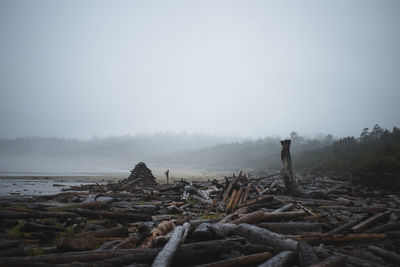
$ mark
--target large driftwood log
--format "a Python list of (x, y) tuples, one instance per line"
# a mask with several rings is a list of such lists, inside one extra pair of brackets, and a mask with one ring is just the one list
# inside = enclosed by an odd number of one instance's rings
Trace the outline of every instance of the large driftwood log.
[(178, 248), (184, 242), (183, 238), (185, 233), (189, 227), (190, 229), (190, 223), (186, 223), (182, 226), (177, 226), (174, 230), (168, 242), (158, 254), (155, 259), (152, 265), (152, 267), (166, 267), (170, 266)]
[(295, 265), (297, 255), (295, 251), (291, 251), (285, 250), (287, 251), (283, 251), (276, 255), (275, 256), (264, 263), (258, 266), (259, 267), (290, 267)]
[(92, 234), (96, 237), (100, 238), (113, 237), (127, 237), (129, 236), (129, 232), (126, 228), (119, 224), (117, 227), (115, 227), (104, 229), (98, 230), (90, 233)]
[(233, 258), (201, 265), (196, 266), (199, 267), (228, 267), (235, 266), (239, 267), (242, 266), (247, 266), (259, 263), (271, 258), (272, 257), (271, 253), (267, 252), (263, 252), (261, 253), (260, 253), (249, 255)]
[(397, 230), (400, 229), (400, 222), (391, 222), (378, 226), (374, 227), (365, 231), (365, 233), (381, 233), (393, 230)]
[(365, 219), (365, 216), (364, 216), (357, 219), (350, 221), (349, 222), (342, 225), (330, 231), (329, 234), (338, 234), (344, 232), (348, 230), (352, 227), (356, 225), (361, 222), (361, 221)]
[[(355, 212), (381, 212), (386, 210), (387, 209), (386, 207), (378, 206), (357, 207), (351, 206), (346, 206), (332, 205), (329, 205), (325, 206), (318, 206), (318, 209), (325, 209), (332, 210), (330, 209), (337, 210), (345, 210)], [(323, 202), (327, 202), (329, 200), (327, 200)]]
[(263, 221), (271, 221), (288, 220), (293, 218), (305, 216), (307, 214), (303, 211), (283, 212), (277, 212), (267, 213), (261, 210), (258, 210), (235, 220), (231, 223), (236, 224), (247, 223), (252, 224)]
[(243, 216), (231, 222), (233, 224), (239, 224), (244, 223), (253, 224), (259, 222), (263, 219), (264, 215), (264, 211), (260, 210), (258, 210)]
[(367, 219), (368, 220), (363, 221), (356, 225), (351, 228), (352, 231), (355, 232), (360, 232), (372, 226), (378, 222), (388, 217), (390, 217), (389, 216), (391, 212), (389, 211), (385, 211), (387, 212), (380, 213), (374, 216)]
[(311, 266), (312, 267), (341, 267), (345, 265), (345, 260), (343, 257), (335, 255), (333, 255), (329, 257), (318, 263)]
[(298, 256), (299, 263), (300, 267), (306, 267), (310, 266), (319, 262), (319, 260), (313, 249), (307, 242), (303, 241), (299, 241), (297, 245), (296, 249)]
[(87, 217), (98, 218), (100, 217), (111, 218), (128, 221), (152, 221), (152, 216), (144, 214), (138, 214), (122, 212), (99, 211), (98, 211), (79, 209), (77, 209), (76, 212), (77, 213), (83, 216)]
[(26, 219), (47, 218), (71, 218), (77, 217), (79, 216), (75, 213), (69, 212), (36, 212), (32, 213), (26, 212), (18, 212), (0, 211), (0, 219)]
[(253, 243), (262, 244), (273, 247), (276, 251), (289, 250), (294, 250), (297, 245), (297, 241), (290, 239), (286, 238), (286, 236), (278, 234), (256, 226), (248, 224), (241, 224), (232, 232), (247, 239), (248, 241)]
[(239, 201), (239, 198), (244, 195), (242, 193), (242, 188), (240, 188), (237, 193), (234, 199), (233, 203), (231, 207), (231, 212), (234, 212), (235, 211)]
[(238, 225), (229, 223), (222, 224), (220, 223), (209, 225), (200, 225), (195, 231), (197, 236), (211, 236), (214, 238), (220, 237), (219, 238), (225, 237), (232, 234), (238, 235), (247, 239), (250, 243), (261, 244), (266, 245), (272, 247), (277, 251), (288, 250), (295, 250), (297, 243), (297, 241), (290, 239), (283, 235), (278, 234), (262, 228), (252, 225), (243, 223)]
[(295, 235), (287, 236), (296, 240), (305, 240), (311, 243), (316, 244), (322, 243), (329, 244), (341, 243), (350, 242), (362, 242), (379, 240), (387, 238), (387, 234), (336, 234), (332, 235), (326, 234), (311, 234), (307, 235)]
[(332, 252), (326, 249), (318, 247), (316, 247), (315, 250), (320, 254), (322, 254), (327, 257), (331, 256), (332, 254), (340, 257), (344, 258), (345, 262), (350, 264), (350, 266), (360, 266), (365, 267), (363, 266), (374, 267), (381, 267), (385, 266), (374, 262), (373, 262), (357, 257), (347, 255), (342, 253), (336, 252)]
[(397, 263), (395, 264), (400, 264), (400, 255), (394, 252), (390, 251), (374, 246), (369, 246), (368, 249), (370, 251), (376, 255), (390, 262)]
[(296, 222), (279, 222), (277, 223), (260, 223), (258, 226), (276, 233), (285, 234), (301, 234), (309, 232), (321, 232), (322, 230), (323, 225), (322, 223), (318, 223)]
[[(155, 248), (151, 249), (125, 249), (117, 250), (73, 252), (35, 256), (19, 257), (8, 257), (0, 258), (0, 266), (30, 266), (38, 263), (53, 264), (68, 264), (70, 267), (72, 262), (79, 262), (75, 266), (110, 266), (110, 267), (126, 265), (135, 262), (151, 262), (161, 250), (160, 248)], [(241, 249), (243, 239), (234, 239), (217, 240), (185, 244), (178, 249), (174, 265), (183, 265), (188, 262), (195, 264), (201, 264), (210, 261), (219, 259), (221, 254), (228, 253), (233, 250)]]
[(290, 212), (280, 212), (264, 213), (264, 215), (262, 219), (262, 221), (271, 221), (284, 220), (288, 220), (299, 217), (303, 217), (307, 215), (305, 211), (292, 211)]

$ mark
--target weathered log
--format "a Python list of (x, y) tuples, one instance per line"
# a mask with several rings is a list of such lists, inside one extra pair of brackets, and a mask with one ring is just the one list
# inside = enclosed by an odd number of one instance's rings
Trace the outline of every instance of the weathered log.
[(112, 237), (128, 237), (129, 235), (129, 233), (127, 229), (121, 225), (117, 225), (119, 226), (105, 229), (103, 229), (91, 232), (90, 233), (99, 238)]
[(236, 229), (237, 225), (231, 224), (220, 223), (214, 224), (206, 223), (202, 223), (197, 227), (193, 233), (193, 238), (198, 241), (209, 240), (219, 238), (223, 238), (231, 234), (234, 229)]
[(248, 196), (251, 188), (251, 182), (249, 182), (246, 187), (246, 188), (243, 199), (241, 201), (238, 205), (241, 206), (242, 203), (247, 201)]
[(233, 189), (232, 192), (229, 202), (225, 209), (226, 214), (230, 209), (233, 203), (237, 193), (238, 192), (237, 189)]
[(46, 231), (52, 231), (57, 232), (64, 231), (64, 229), (60, 227), (53, 226), (30, 222), (25, 222), (21, 228), (20, 230), (23, 232), (27, 232)]
[(384, 265), (388, 263), (381, 258), (376, 256), (376, 255), (369, 251), (356, 249), (355, 247), (352, 247), (352, 249), (340, 248), (342, 249), (335, 250), (335, 251), (346, 255), (363, 259), (369, 261), (374, 262), (378, 264), (382, 264)]
[(225, 204), (227, 200), (233, 185), (233, 181), (232, 180), (229, 184), (229, 185), (226, 191), (225, 192), (224, 196), (219, 206), (219, 207), (221, 210), (225, 210)]
[(262, 221), (272, 221), (283, 220), (287, 220), (299, 217), (303, 217), (306, 216), (306, 212), (304, 211), (294, 211), (290, 212), (282, 212), (264, 213), (264, 215), (262, 219)]
[[(76, 266), (109, 266), (111, 267), (125, 265), (134, 262), (151, 262), (161, 250), (160, 248), (144, 249), (140, 248), (138, 249), (125, 249), (117, 250), (73, 252), (35, 256), (21, 257), (6, 257), (0, 258), (0, 266), (29, 266), (37, 263), (58, 264), (68, 264), (69, 267), (72, 262), (80, 262)], [(228, 253), (233, 250), (241, 248), (243, 239), (235, 238), (233, 239), (217, 240), (185, 244), (178, 249), (177, 256), (174, 264), (179, 265), (191, 262), (194, 264), (200, 264), (212, 260), (219, 259), (221, 254)]]
[(351, 228), (351, 231), (356, 232), (360, 232), (372, 226), (378, 222), (383, 220), (389, 216), (391, 212), (389, 211), (385, 211), (387, 212), (380, 213), (363, 221), (356, 225)]
[(220, 267), (243, 266), (247, 266), (259, 263), (269, 259), (272, 257), (272, 254), (268, 252), (264, 252), (260, 253), (249, 255), (233, 258), (228, 259), (201, 265), (196, 266), (198, 267)]
[(195, 200), (197, 200), (203, 203), (208, 204), (212, 204), (213, 202), (214, 201), (210, 200), (200, 197), (196, 195), (191, 195), (191, 198)]
[(210, 223), (202, 223), (194, 230), (192, 236), (194, 240), (199, 241), (211, 240), (212, 239), (215, 237), (215, 233), (213, 231)]
[(0, 239), (0, 250), (2, 250), (18, 246), (20, 243), (20, 241), (18, 240), (4, 240)]
[(322, 230), (323, 225), (322, 223), (318, 223), (296, 222), (280, 222), (278, 223), (260, 223), (258, 226), (276, 233), (283, 234), (300, 234), (310, 232), (321, 232)]
[(332, 205), (329, 205), (325, 206), (318, 206), (318, 209), (328, 209), (345, 210), (355, 212), (376, 212), (385, 211), (386, 209), (385, 207), (377, 206), (360, 207), (346, 206)]
[(150, 248), (154, 246), (154, 243), (157, 237), (162, 236), (166, 234), (173, 229), (173, 222), (171, 221), (163, 221), (158, 224), (157, 227), (153, 228), (151, 231), (151, 235), (144, 241), (142, 246), (140, 247), (149, 248)]
[(81, 209), (77, 209), (76, 212), (77, 213), (83, 216), (88, 217), (97, 218), (101, 217), (112, 218), (120, 220), (131, 221), (152, 221), (152, 216), (144, 214), (136, 214), (124, 212), (120, 212), (100, 211), (87, 210)]
[(239, 224), (233, 231), (233, 233), (243, 237), (253, 243), (262, 244), (273, 247), (276, 251), (289, 250), (294, 250), (297, 245), (297, 241), (290, 239), (286, 238), (286, 236), (278, 234), (262, 228), (253, 225), (247, 224)]
[(0, 266), (6, 266), (4, 262), (4, 264), (2, 264), (1, 259), (1, 257), (17, 257), (21, 256), (21, 257), (26, 255), (25, 249), (20, 246), (14, 246), (16, 247), (11, 247), (0, 251)]
[(290, 204), (287, 204), (279, 208), (272, 212), (273, 213), (281, 212), (286, 211), (292, 209), (292, 207), (295, 205), (292, 203), (288, 203)]
[(356, 225), (365, 219), (365, 216), (363, 216), (359, 218), (348, 222), (330, 231), (329, 234), (338, 234), (344, 232), (348, 230), (352, 227)]
[(297, 255), (295, 251), (291, 251), (285, 250), (276, 255), (264, 263), (258, 266), (259, 267), (290, 267), (295, 265)]
[(266, 245), (272, 247), (277, 251), (288, 250), (295, 250), (297, 243), (297, 241), (290, 239), (283, 235), (278, 234), (262, 228), (252, 225), (243, 223), (238, 225), (229, 223), (222, 224), (218, 223), (213, 225), (209, 225), (203, 228), (205, 231), (209, 231), (214, 238), (218, 237), (222, 238), (232, 234), (240, 236), (246, 238), (249, 242), (257, 244), (261, 244)]
[(174, 260), (172, 266), (188, 266), (188, 263), (193, 264), (202, 264), (210, 262), (221, 259), (221, 255), (228, 253), (234, 250), (241, 250), (246, 248), (242, 245), (246, 242), (242, 239), (237, 238), (235, 239), (215, 240), (203, 242), (185, 244), (180, 247)]
[(398, 222), (391, 222), (378, 226), (374, 227), (365, 231), (365, 233), (381, 233), (389, 231), (396, 230), (400, 229), (400, 223)]
[(387, 238), (387, 234), (336, 234), (332, 235), (326, 234), (312, 234), (308, 235), (291, 235), (287, 237), (297, 240), (304, 240), (309, 242), (313, 244), (325, 243), (328, 244), (343, 243), (348, 242), (362, 242), (379, 240)]
[(233, 224), (239, 224), (244, 223), (253, 224), (258, 222), (262, 220), (264, 216), (264, 211), (260, 210), (259, 210), (243, 216), (231, 222)]
[(265, 202), (273, 199), (275, 198), (271, 195), (266, 195), (268, 196), (265, 196), (252, 200), (245, 202), (244, 202), (239, 206), (241, 207), (250, 206)]
[(347, 255), (342, 253), (336, 252), (332, 252), (326, 249), (318, 247), (313, 248), (319, 253), (325, 255), (323, 256), (328, 257), (332, 255), (332, 254), (340, 257), (344, 258), (345, 262), (351, 264), (351, 266), (359, 266), (366, 267), (364, 266), (375, 267), (381, 267), (385, 266), (374, 262), (373, 262), (357, 257)]
[(292, 162), (290, 151), (291, 140), (284, 140), (282, 141), (281, 142), (282, 148), (281, 153), (281, 157), (283, 168), (282, 166), (281, 174), (284, 180), (285, 186), (288, 193), (292, 195), (301, 195), (302, 193), (302, 189), (293, 175)]
[(0, 211), (0, 219), (27, 219), (48, 218), (71, 218), (78, 217), (78, 214), (70, 212), (36, 212), (32, 213), (26, 212), (16, 212)]
[[(318, 208), (322, 208), (327, 207), (329, 208), (340, 209), (340, 207), (347, 208), (346, 206), (337, 206), (343, 204), (339, 202), (331, 200), (312, 198), (292, 197), (288, 196), (280, 196), (276, 198), (284, 202), (288, 202), (293, 203), (293, 202), (297, 203), (301, 203), (302, 205), (311, 206), (318, 206)], [(349, 207), (352, 208), (356, 208), (354, 207)]]
[(234, 212), (235, 211), (239, 201), (239, 199), (242, 195), (242, 188), (240, 188), (237, 193), (234, 200), (232, 205), (231, 208), (231, 212)]
[(58, 249), (62, 251), (87, 251), (94, 250), (97, 246), (97, 241), (95, 237), (91, 236), (83, 235), (84, 236), (76, 237), (64, 237), (57, 240), (56, 244)]
[(376, 255), (388, 261), (393, 263), (400, 264), (400, 255), (394, 252), (390, 251), (374, 246), (370, 245), (372, 246), (368, 246), (368, 250), (370, 251)]
[(319, 262), (319, 260), (312, 247), (306, 242), (302, 240), (297, 243), (297, 245), (296, 249), (298, 256), (299, 266), (302, 267), (306, 267), (310, 266)]
[(166, 234), (168, 235), (160, 236), (159, 236), (155, 239), (153, 247), (161, 247), (165, 245), (169, 240), (171, 236), (171, 234)]
[(312, 267), (341, 267), (345, 265), (345, 259), (342, 257), (337, 255), (333, 255), (329, 257), (318, 263), (311, 266)]
[(157, 255), (152, 265), (152, 267), (166, 267), (170, 266), (172, 262), (178, 248), (185, 240), (183, 239), (186, 229), (190, 228), (190, 223), (186, 223), (182, 226), (177, 226), (174, 230), (168, 242), (163, 248)]

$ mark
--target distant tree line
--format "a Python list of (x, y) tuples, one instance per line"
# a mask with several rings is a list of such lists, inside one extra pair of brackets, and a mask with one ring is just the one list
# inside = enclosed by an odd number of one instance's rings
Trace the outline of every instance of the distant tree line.
[(346, 137), (335, 141), (329, 146), (323, 148), (303, 151), (302, 153), (298, 154), (295, 160), (295, 165), (298, 170), (312, 172), (330, 172), (335, 175), (346, 179), (351, 177), (356, 180), (367, 182), (373, 184), (391, 185), (397, 187), (400, 191), (400, 128), (394, 127), (392, 131), (382, 128), (377, 124), (372, 129), (364, 128), (358, 138), (354, 137)]
[(74, 158), (132, 160), (147, 160), (153, 157), (169, 154), (181, 150), (191, 150), (214, 145), (224, 142), (231, 142), (240, 138), (233, 138), (206, 135), (200, 134), (192, 134), (182, 133), (178, 134), (168, 133), (157, 133), (149, 135), (95, 137), (87, 140), (55, 137), (21, 137), (13, 139), (0, 139), (0, 155), (6, 156), (9, 155), (17, 156), (19, 155), (41, 157)]

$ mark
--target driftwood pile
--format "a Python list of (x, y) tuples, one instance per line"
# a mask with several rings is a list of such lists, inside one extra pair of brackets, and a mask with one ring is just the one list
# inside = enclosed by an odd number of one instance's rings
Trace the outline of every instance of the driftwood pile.
[(156, 179), (153, 175), (151, 171), (146, 165), (144, 162), (139, 162), (131, 172), (130, 176), (126, 179), (121, 182), (123, 183), (127, 183), (139, 185), (143, 186), (146, 185), (155, 185), (157, 184)]
[(0, 199), (0, 266), (200, 266), (400, 266), (400, 229), (399, 214), (400, 196), (387, 194), (382, 191), (351, 186), (345, 182), (323, 177), (299, 177), (298, 181), (307, 197), (292, 197), (285, 195), (283, 181), (279, 174), (266, 173), (262, 176), (254, 174), (250, 178), (243, 173), (220, 180), (197, 182), (180, 181), (172, 184), (159, 184), (139, 180), (141, 175), (132, 170), (132, 178), (119, 183), (86, 186), (55, 195), (24, 198), (4, 197)]

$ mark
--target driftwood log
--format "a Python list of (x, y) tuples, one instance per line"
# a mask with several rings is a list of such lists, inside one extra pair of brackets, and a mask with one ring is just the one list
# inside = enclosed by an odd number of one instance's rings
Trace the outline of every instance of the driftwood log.
[(190, 223), (186, 223), (182, 226), (177, 226), (173, 232), (168, 242), (163, 248), (157, 256), (154, 261), (152, 265), (152, 267), (166, 267), (170, 266), (178, 248), (182, 243), (184, 243), (185, 232), (187, 232), (189, 228), (190, 230)]
[(298, 256), (299, 266), (302, 267), (307, 267), (318, 263), (320, 261), (319, 260), (313, 249), (307, 242), (303, 241), (299, 241), (297, 245), (296, 249)]
[(237, 267), (243, 266), (247, 266), (259, 263), (271, 258), (272, 254), (268, 252), (264, 252), (260, 253), (249, 255), (238, 257), (220, 261), (209, 263), (210, 264), (199, 265), (196, 267), (222, 267), (239, 266)]
[(276, 255), (275, 256), (264, 263), (258, 266), (259, 267), (290, 267), (295, 265), (297, 255), (295, 251), (291, 251), (285, 250), (287, 251), (283, 251)]

